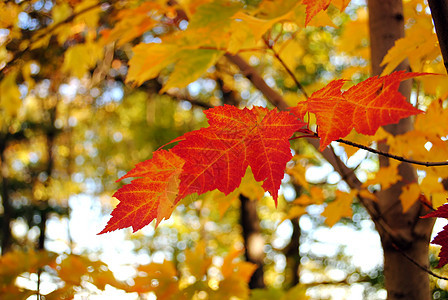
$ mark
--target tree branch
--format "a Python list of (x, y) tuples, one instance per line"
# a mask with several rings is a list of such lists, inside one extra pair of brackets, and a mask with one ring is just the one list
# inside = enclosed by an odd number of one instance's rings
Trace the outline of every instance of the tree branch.
[(305, 97), (308, 99), (309, 97), (305, 90), (303, 86), (299, 81), (292, 71), (281, 58), (278, 53), (274, 50), (273, 45), (269, 43), (265, 38), (264, 41), (264, 42), (267, 47), (271, 50), (272, 50), (274, 56), (282, 65), (287, 72), (292, 78), (294, 81), (296, 85)]
[(284, 111), (288, 109), (288, 105), (287, 104), (279, 93), (267, 85), (263, 78), (259, 75), (257, 71), (238, 55), (233, 55), (226, 52), (225, 57), (228, 59), (239, 68), (242, 74), (247, 77), (256, 88), (261, 91), (266, 98), (270, 102), (280, 110)]

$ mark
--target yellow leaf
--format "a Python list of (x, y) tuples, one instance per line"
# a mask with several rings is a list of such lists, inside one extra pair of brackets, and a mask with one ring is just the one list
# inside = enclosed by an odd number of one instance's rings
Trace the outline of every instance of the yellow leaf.
[(178, 53), (177, 54), (177, 62), (172, 73), (162, 89), (161, 89), (160, 93), (162, 93), (173, 87), (182, 88), (194, 81), (204, 74), (210, 67), (214, 65), (217, 61), (225, 52), (221, 51), (204, 49), (197, 49), (191, 50), (187, 49)]
[(235, 200), (238, 199), (239, 193), (241, 192), (237, 189), (230, 193), (231, 194), (226, 195), (218, 190), (214, 190), (203, 195), (205, 201), (213, 201), (218, 207), (218, 209), (220, 217), (223, 217), (226, 212)]
[(301, 216), (307, 213), (306, 208), (305, 206), (300, 206), (296, 205), (294, 206), (293, 206), (288, 210), (287, 215), (282, 219), (284, 220), (288, 219), (290, 220)]
[(439, 178), (431, 174), (427, 174), (425, 178), (422, 181), (420, 185), (421, 192), (432, 202), (433, 208), (437, 208), (445, 203), (448, 197), (448, 192), (444, 188), (443, 183), (439, 182)]
[(307, 25), (307, 26), (324, 27), (326, 26), (336, 28), (336, 26), (333, 22), (328, 15), (327, 11), (321, 10), (323, 11), (319, 11), (310, 21)]
[(238, 12), (232, 17), (235, 19), (240, 22), (242, 22), (249, 31), (255, 42), (259, 40), (265, 32), (269, 29), (277, 22), (278, 22), (278, 19), (261, 19), (247, 14), (242, 12)]
[(349, 193), (338, 191), (336, 191), (336, 199), (328, 204), (324, 211), (321, 215), (326, 218), (325, 221), (326, 224), (331, 227), (339, 221), (342, 217), (346, 217), (350, 218), (353, 212), (351, 206), (353, 199), (357, 192), (353, 190)]
[(332, 0), (332, 4), (339, 8), (339, 9), (341, 12), (345, 10), (346, 6), (347, 7), (351, 0)]
[(82, 78), (88, 70), (94, 67), (98, 61), (102, 59), (104, 54), (104, 50), (103, 46), (97, 43), (92, 42), (88, 42), (84, 44), (79, 44), (69, 48), (66, 52), (65, 55), (63, 67), (62, 66), (63, 71), (68, 72), (74, 76)]
[(70, 6), (67, 2), (59, 2), (53, 7), (52, 12), (52, 16), (54, 24), (57, 24), (63, 21), (69, 17), (72, 13), (72, 10)]
[(373, 179), (367, 180), (362, 186), (366, 187), (370, 185), (379, 184), (381, 185), (381, 189), (384, 190), (388, 188), (403, 178), (398, 174), (398, 170), (397, 168), (398, 164), (394, 163), (391, 164), (391, 165), (387, 167), (383, 167), (375, 174), (375, 178)]
[(244, 48), (252, 48), (256, 46), (256, 41), (254, 37), (251, 32), (251, 30), (247, 23), (237, 19), (232, 22), (230, 29), (230, 36), (229, 41), (227, 47), (227, 51), (232, 54), (236, 54), (240, 50)]
[[(291, 39), (281, 43), (275, 44), (274, 49), (276, 50), (280, 57), (291, 70), (295, 70), (300, 58), (305, 54), (305, 50), (302, 44), (301, 44), (295, 39)], [(297, 103), (297, 98), (295, 103)]]
[(252, 263), (248, 263), (244, 261), (235, 261), (243, 254), (242, 250), (233, 249), (224, 259), (224, 261), (221, 270), (222, 275), (226, 278), (231, 276), (236, 273), (241, 280), (246, 283), (249, 282), (251, 275), (255, 270), (257, 266)]
[(154, 18), (149, 17), (153, 11), (157, 11), (158, 15), (164, 13), (164, 7), (155, 2), (143, 2), (141, 5), (135, 8), (120, 10), (117, 16), (118, 21), (111, 30), (106, 30), (101, 33), (105, 39), (105, 43), (109, 43), (117, 40), (117, 46), (121, 46), (126, 43), (142, 35), (154, 27), (157, 23)]
[(359, 196), (361, 196), (361, 197), (375, 201), (377, 201), (378, 200), (376, 196), (372, 193), (369, 191), (365, 189), (361, 189), (359, 192)]
[(224, 258), (223, 265), (221, 269), (221, 272), (224, 278), (219, 284), (219, 290), (210, 295), (210, 299), (230, 299), (233, 297), (237, 297), (240, 299), (247, 299), (249, 292), (248, 283), (253, 273), (256, 269), (257, 265), (249, 262), (238, 260), (243, 251), (234, 249)]
[(419, 185), (416, 183), (412, 183), (403, 187), (402, 192), (399, 198), (401, 202), (403, 210), (403, 213), (407, 212), (412, 205), (417, 201), (421, 193)]
[[(349, 135), (344, 138), (346, 140), (363, 145), (368, 146), (373, 141), (373, 137), (371, 136), (360, 134), (358, 133), (353, 129)], [(347, 158), (349, 158), (357, 152), (360, 149), (355, 147), (341, 143), (340, 145), (343, 146), (344, 149), (347, 155)]]
[(251, 168), (248, 168), (245, 175), (242, 180), (240, 185), (238, 189), (242, 194), (248, 198), (253, 200), (257, 200), (261, 199), (264, 195), (265, 193), (264, 189), (262, 186), (262, 182), (258, 182), (256, 181), (252, 172)]
[[(125, 289), (128, 292), (136, 292), (140, 294), (151, 292), (155, 293), (157, 299), (167, 300), (172, 299), (182, 299), (179, 293), (179, 285), (177, 277), (178, 275), (175, 265), (170, 261), (165, 261), (162, 263), (151, 263), (147, 265), (138, 266), (139, 275), (133, 279), (134, 285)], [(153, 285), (153, 280), (157, 280), (157, 285)]]
[(370, 56), (368, 48), (369, 31), (368, 30), (368, 14), (366, 8), (361, 8), (357, 10), (357, 17), (354, 21), (348, 22), (343, 30), (341, 37), (338, 42), (338, 50), (348, 54), (361, 57), (368, 60)]
[(294, 0), (278, 0), (274, 1), (270, 0), (262, 0), (258, 7), (258, 8), (255, 14), (258, 18), (267, 19), (274, 19), (283, 17), (293, 11), (295, 7), (297, 7), (300, 1)]
[(448, 193), (446, 192), (442, 192), (444, 193), (432, 193), (430, 199), (432, 203), (432, 207), (435, 209), (447, 203), (448, 201)]
[(310, 299), (306, 294), (306, 290), (305, 286), (301, 284), (297, 284), (297, 285), (289, 289), (286, 293), (281, 299), (282, 300), (305, 300)]
[(205, 201), (212, 202), (218, 206), (218, 210), (221, 218), (236, 199), (237, 200), (240, 194), (242, 194), (246, 197), (252, 200), (259, 200), (264, 197), (265, 192), (262, 187), (262, 183), (254, 180), (253, 174), (250, 168), (248, 168), (245, 175), (242, 180), (240, 186), (232, 192), (230, 194), (226, 195), (218, 190), (215, 190), (208, 192), (201, 196)]
[(14, 26), (17, 21), (18, 14), (19, 14), (21, 10), (20, 7), (12, 2), (5, 3), (3, 0), (0, 4), (0, 10), (1, 14), (0, 23), (0, 28), (7, 28), (14, 27)]
[(386, 66), (381, 75), (383, 76), (392, 72), (405, 58), (409, 58), (411, 69), (416, 72), (423, 71), (423, 65), (428, 61), (432, 61), (440, 55), (440, 49), (438, 46), (438, 40), (436, 35), (433, 31), (430, 17), (428, 16), (427, 20), (420, 18), (418, 23), (414, 25), (406, 32), (406, 36), (396, 41), (394, 46), (389, 50), (387, 54), (383, 59), (381, 66)]
[(65, 258), (61, 263), (58, 272), (60, 279), (73, 285), (80, 286), (82, 281), (82, 277), (88, 273), (88, 269), (89, 265), (83, 257), (76, 255), (72, 254)]
[(135, 81), (137, 85), (140, 85), (147, 80), (157, 77), (164, 68), (176, 61), (175, 55), (178, 50), (178, 46), (174, 44), (164, 42), (160, 44), (155, 43), (149, 44), (140, 43), (133, 48), (133, 56), (129, 62), (129, 69), (126, 81), (127, 82)]
[(98, 5), (99, 0), (83, 0), (82, 2), (76, 5), (74, 10), (75, 14), (80, 12), (88, 8), (92, 7), (96, 5), (96, 7), (92, 9), (90, 9), (86, 12), (81, 14), (78, 14), (75, 18), (74, 22), (77, 23), (84, 23), (87, 27), (92, 28), (96, 28), (98, 23), (99, 17), (99, 15), (102, 11), (101, 5)]
[(299, 196), (293, 203), (296, 204), (301, 205), (322, 204), (325, 200), (326, 198), (324, 194), (322, 189), (316, 186), (313, 186), (309, 191), (309, 195), (308, 195), (304, 193)]
[(0, 84), (0, 109), (3, 109), (4, 113), (4, 118), (11, 118), (16, 116), (22, 102), (20, 99), (20, 92), (18, 87), (16, 83), (17, 72), (15, 71), (10, 73), (4, 77)]
[[(415, 121), (414, 128), (419, 131), (428, 134), (432, 134), (436, 136), (443, 137), (448, 135), (448, 122), (445, 121), (448, 120), (448, 108), (444, 108), (442, 100), (438, 99), (431, 102), (427, 109), (425, 113), (417, 116)], [(445, 77), (443, 76), (431, 76), (433, 80), (439, 77)]]
[(215, 0), (210, 2), (200, 5), (197, 9), (195, 13), (191, 16), (189, 25), (188, 30), (192, 29), (193, 30), (199, 28), (208, 28), (209, 32), (216, 31), (221, 31), (227, 29), (231, 22), (233, 15), (243, 7), (237, 2), (228, 1), (224, 0)]
[[(425, 94), (433, 95), (440, 99), (446, 99), (448, 96), (448, 76), (424, 76), (417, 80), (422, 83), (424, 88)], [(446, 70), (442, 61), (435, 60), (430, 64), (425, 65), (423, 71), (429, 73), (442, 74), (446, 75)]]
[(201, 280), (204, 275), (206, 275), (207, 271), (210, 266), (212, 262), (211, 258), (206, 256), (206, 251), (205, 253), (206, 246), (205, 241), (201, 240), (196, 245), (195, 249), (189, 249), (185, 251), (185, 264), (188, 269), (189, 273), (197, 279), (195, 280)]

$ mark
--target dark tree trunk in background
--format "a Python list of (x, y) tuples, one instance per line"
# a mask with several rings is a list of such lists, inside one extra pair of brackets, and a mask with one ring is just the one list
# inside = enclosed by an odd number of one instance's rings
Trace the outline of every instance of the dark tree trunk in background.
[[(245, 256), (247, 261), (255, 264), (258, 266), (251, 278), (249, 284), (249, 289), (263, 288), (265, 287), (263, 266), (264, 252), (264, 247), (265, 243), (261, 233), (260, 222), (257, 212), (257, 205), (258, 201), (253, 201), (241, 194), (239, 195), (240, 205), (240, 222), (242, 229), (242, 233), (244, 241), (245, 251)], [(239, 99), (236, 92), (231, 89), (227, 88), (224, 82), (221, 78), (217, 78), (218, 87), (222, 94), (221, 100), (223, 104), (238, 106), (239, 102)]]
[(241, 215), (241, 223), (245, 249), (246, 260), (257, 265), (258, 267), (252, 276), (249, 285), (250, 289), (265, 288), (263, 266), (265, 241), (261, 233), (260, 222), (256, 207), (257, 201), (253, 201), (241, 194), (239, 197), (241, 203), (241, 207), (240, 211)]
[[(417, 181), (416, 171), (412, 165), (403, 163), (399, 167), (399, 173), (403, 179), (389, 188), (378, 193), (377, 212), (386, 225), (387, 229), (383, 226), (376, 226), (381, 238), (384, 254), (384, 269), (385, 283), (388, 294), (388, 299), (416, 299), (421, 300), (430, 299), (430, 295), (428, 274), (406, 258), (404, 254), (409, 256), (422, 266), (428, 267), (428, 246), (434, 220), (419, 218), (427, 213), (426, 208), (419, 202), (415, 203), (406, 213), (402, 213), (402, 207), (399, 198), (403, 186)], [(404, 37), (404, 28), (403, 5), (402, 0), (368, 0), (371, 51), (372, 75), (380, 75), (383, 69), (380, 64), (387, 52), (394, 44), (397, 39)], [(412, 129), (412, 119), (402, 119), (398, 124), (385, 126), (386, 130), (394, 135), (402, 134)], [(409, 80), (400, 85), (400, 92), (409, 99), (412, 82)], [(398, 66), (396, 70), (404, 70), (409, 71), (409, 63), (405, 61)], [(389, 165), (388, 159), (380, 156), (380, 167)], [(384, 144), (379, 144), (379, 150), (387, 151), (388, 147)], [(402, 251), (397, 250), (398, 246)]]
[(287, 266), (291, 272), (290, 287), (297, 285), (300, 281), (300, 262), (301, 258), (299, 248), (300, 245), (301, 229), (299, 225), (299, 218), (297, 217), (290, 220), (292, 224), (293, 230), (290, 243), (288, 245), (285, 250), (285, 254), (287, 261)]
[(12, 244), (12, 240), (11, 229), (10, 225), (12, 218), (12, 213), (13, 213), (10, 201), (8, 188), (8, 184), (6, 170), (4, 155), (4, 151), (6, 147), (7, 141), (7, 135), (1, 137), (2, 139), (0, 142), (0, 182), (2, 205), (3, 209), (2, 220), (1, 245), (1, 250), (2, 255), (6, 254), (10, 249)]
[(448, 72), (448, 0), (428, 0), (428, 4), (429, 4), (436, 31), (444, 62), (445, 68)]

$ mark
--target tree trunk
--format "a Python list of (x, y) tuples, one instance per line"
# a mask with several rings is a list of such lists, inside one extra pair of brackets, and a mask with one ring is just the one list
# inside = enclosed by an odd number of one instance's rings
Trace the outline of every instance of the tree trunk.
[[(415, 203), (406, 213), (402, 213), (402, 207), (399, 198), (403, 186), (417, 181), (416, 172), (412, 165), (403, 163), (397, 168), (403, 179), (388, 189), (378, 193), (378, 206), (379, 216), (387, 226), (376, 226), (381, 238), (384, 254), (384, 269), (385, 283), (388, 294), (388, 299), (430, 299), (430, 295), (428, 274), (415, 265), (407, 256), (411, 258), (421, 266), (428, 267), (428, 245), (433, 226), (433, 220), (419, 218), (428, 212), (420, 202)], [(404, 21), (402, 0), (368, 0), (371, 49), (372, 75), (380, 75), (383, 69), (380, 64), (387, 52), (394, 44), (397, 39), (404, 37)], [(402, 120), (397, 124), (385, 126), (386, 130), (394, 135), (402, 134), (412, 129), (412, 118)], [(408, 80), (400, 85), (400, 92), (409, 99), (412, 82)], [(405, 61), (398, 66), (397, 70), (409, 70), (409, 63)], [(380, 166), (387, 166), (389, 163), (388, 159), (380, 156)], [(379, 144), (380, 150), (387, 151), (388, 147), (384, 144)]]
[(448, 1), (444, 0), (428, 0), (428, 4), (429, 4), (436, 31), (444, 62), (445, 69), (446, 69), (448, 73)]
[(287, 261), (287, 266), (289, 270), (291, 278), (289, 283), (290, 287), (294, 287), (295, 285), (299, 284), (300, 280), (300, 271), (301, 257), (299, 249), (300, 245), (301, 229), (299, 223), (299, 216), (290, 220), (292, 224), (293, 230), (290, 243), (288, 245), (285, 249), (285, 254)]
[(264, 278), (263, 265), (264, 253), (263, 249), (265, 244), (261, 232), (259, 219), (256, 208), (257, 201), (253, 201), (241, 194), (239, 197), (241, 204), (241, 223), (243, 234), (246, 260), (257, 265), (258, 266), (251, 278), (249, 284), (249, 289), (263, 288), (265, 287)]
[(3, 255), (7, 253), (11, 248), (12, 244), (11, 223), (13, 211), (10, 201), (8, 187), (7, 173), (5, 160), (4, 156), (9, 134), (1, 135), (0, 146), (0, 184), (1, 192), (0, 196), (2, 200), (2, 205), (3, 209), (2, 220), (1, 245), (1, 254)]

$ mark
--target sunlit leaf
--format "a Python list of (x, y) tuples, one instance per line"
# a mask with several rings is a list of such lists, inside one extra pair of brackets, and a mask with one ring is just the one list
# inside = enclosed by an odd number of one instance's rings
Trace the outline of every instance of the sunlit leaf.
[(352, 217), (352, 210), (351, 205), (356, 194), (356, 191), (352, 191), (349, 193), (338, 191), (336, 191), (336, 199), (328, 204), (324, 211), (321, 215), (325, 217), (325, 223), (331, 227), (339, 221), (343, 216), (348, 218)]
[(402, 205), (403, 211), (404, 213), (408, 211), (411, 206), (418, 200), (421, 193), (420, 186), (416, 183), (412, 183), (403, 187), (402, 192), (399, 197), (400, 200)]

